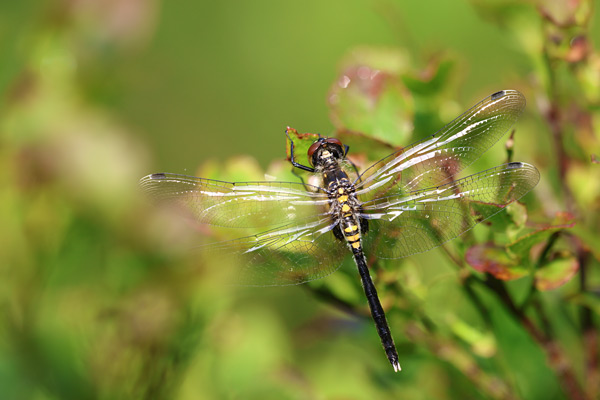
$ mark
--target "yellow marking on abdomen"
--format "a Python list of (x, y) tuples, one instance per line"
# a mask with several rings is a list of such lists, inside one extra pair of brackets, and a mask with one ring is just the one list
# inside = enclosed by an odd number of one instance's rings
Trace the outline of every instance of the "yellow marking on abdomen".
[(351, 246), (356, 249), (358, 249), (360, 246), (360, 242), (358, 241), (353, 243), (352, 242)]
[(347, 241), (352, 242), (358, 241), (360, 238), (360, 234), (355, 234), (357, 235), (351, 236), (346, 237)]
[(342, 207), (342, 212), (348, 212), (350, 209), (350, 207), (346, 204), (345, 203)]
[(358, 229), (358, 226), (357, 225), (353, 225), (351, 226), (350, 226), (344, 229), (345, 232), (349, 233), (354, 231)]
[(338, 197), (338, 202), (343, 203), (347, 201), (348, 200), (348, 196), (347, 195), (343, 195), (343, 196)]

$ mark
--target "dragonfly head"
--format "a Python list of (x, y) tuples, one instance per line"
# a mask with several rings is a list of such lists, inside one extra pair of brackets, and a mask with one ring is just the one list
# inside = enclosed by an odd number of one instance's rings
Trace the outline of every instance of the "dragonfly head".
[(322, 164), (326, 159), (330, 158), (341, 161), (346, 156), (347, 148), (343, 145), (339, 139), (333, 138), (323, 138), (321, 137), (311, 145), (308, 150), (308, 157), (313, 167)]

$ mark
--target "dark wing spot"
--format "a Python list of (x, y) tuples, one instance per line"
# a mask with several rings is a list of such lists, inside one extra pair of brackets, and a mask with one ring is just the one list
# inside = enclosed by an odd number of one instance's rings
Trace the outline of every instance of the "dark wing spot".
[(504, 96), (505, 95), (505, 91), (504, 90), (496, 92), (491, 95), (491, 100), (494, 101)]
[(166, 179), (166, 175), (163, 173), (155, 173), (150, 176), (151, 179)]
[(506, 166), (510, 169), (516, 169), (524, 167), (522, 162), (511, 162)]

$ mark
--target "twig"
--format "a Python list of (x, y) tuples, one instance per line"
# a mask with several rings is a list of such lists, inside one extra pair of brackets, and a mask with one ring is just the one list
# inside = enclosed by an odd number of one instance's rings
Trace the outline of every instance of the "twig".
[[(553, 233), (547, 241), (536, 262), (534, 268), (536, 270), (543, 266), (548, 257), (548, 255), (553, 246), (556, 242), (560, 235), (561, 231)], [(532, 280), (530, 285), (529, 290), (525, 298), (521, 304), (520, 309), (523, 312), (530, 304), (536, 293), (538, 293), (534, 280)]]
[(507, 161), (505, 162), (509, 163), (512, 162), (514, 151), (514, 138), (516, 130), (512, 128), (510, 135), (505, 144), (505, 147), (507, 155)]
[(355, 317), (363, 317), (367, 318), (367, 315), (364, 313), (359, 311), (359, 308), (354, 305), (353, 304), (341, 299), (333, 294), (332, 292), (324, 288), (315, 288), (308, 285), (301, 285), (301, 287), (305, 288), (322, 300), (326, 303), (331, 305), (335, 307), (345, 313)]
[[(569, 212), (574, 213), (575, 204), (574, 197), (566, 181), (567, 173), (569, 166), (569, 159), (564, 147), (562, 134), (564, 129), (563, 122), (557, 87), (556, 68), (557, 59), (552, 56), (549, 46), (554, 42), (549, 38), (544, 41), (543, 54), (544, 65), (548, 76), (547, 92), (549, 105), (544, 115), (550, 129), (551, 133), (558, 165), (559, 177), (559, 183), (566, 202), (566, 207)], [(546, 19), (546, 24), (552, 23), (550, 19)]]
[(442, 244), (440, 247), (451, 261), (457, 266), (461, 269), (464, 268), (465, 264), (464, 260), (458, 257), (450, 251), (450, 250), (446, 244)]
[(468, 297), (470, 298), (473, 304), (478, 311), (483, 320), (488, 327), (492, 327), (491, 319), (491, 315), (488, 309), (477, 295), (473, 289), (472, 284), (476, 279), (471, 275), (464, 280), (463, 288)]

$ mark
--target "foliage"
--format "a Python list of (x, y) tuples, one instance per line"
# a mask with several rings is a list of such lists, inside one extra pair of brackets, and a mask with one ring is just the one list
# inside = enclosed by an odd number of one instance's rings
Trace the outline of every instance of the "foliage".
[[(529, 101), (528, 110), (514, 132), (473, 167), (477, 171), (512, 159), (537, 165), (542, 177), (537, 189), (506, 212), (438, 250), (404, 260), (371, 260), (372, 273), (398, 346), (403, 372), (394, 375), (382, 352), (352, 262), (328, 278), (295, 288), (241, 290), (227, 285), (236, 268), (235, 260), (215, 259), (191, 250), (200, 236), (220, 233), (186, 223), (169, 211), (151, 209), (137, 190), (137, 180), (149, 172), (147, 147), (127, 122), (137, 114), (118, 100), (128, 95), (124, 81), (142, 79), (126, 68), (148, 45), (159, 10), (156, 2), (132, 2), (129, 15), (115, 2), (49, 2), (37, 11), (26, 5), (7, 10), (14, 21), (33, 20), (18, 40), (5, 39), (0, 84), (4, 91), (0, 127), (0, 328), (0, 386), (5, 399), (250, 398), (465, 398), (498, 399), (599, 398), (600, 386), (598, 343), (600, 267), (600, 53), (594, 44), (593, 22), (599, 20), (592, 1), (521, 2), (472, 0), (470, 4), (480, 23), (499, 30), (515, 56), (498, 64), (512, 73), (486, 77), (485, 88), (458, 96), (458, 89), (470, 81), (465, 69), (476, 61), (459, 51), (428, 54), (405, 42), (387, 46), (355, 46), (343, 59), (326, 100), (336, 136), (350, 146), (350, 159), (361, 169), (399, 147), (429, 135), (480, 98), (500, 89), (519, 89)], [(248, 156), (202, 162), (194, 175), (225, 180), (297, 179), (281, 155), (265, 169), (248, 152)], [(382, 1), (380, 17), (396, 29), (392, 16), (402, 12), (402, 6)], [(181, 105), (158, 100), (166, 114), (141, 113), (153, 122), (172, 115)], [(287, 128), (301, 155), (314, 137)], [(251, 89), (240, 85), (240, 98), (256, 101)], [(225, 97), (237, 102), (235, 95), (203, 93), (208, 101)], [(241, 131), (239, 137), (264, 145), (265, 140)], [(229, 144), (229, 132), (221, 132), (219, 144)], [(149, 71), (164, 65), (143, 64)], [(323, 107), (311, 91), (311, 102)]]

